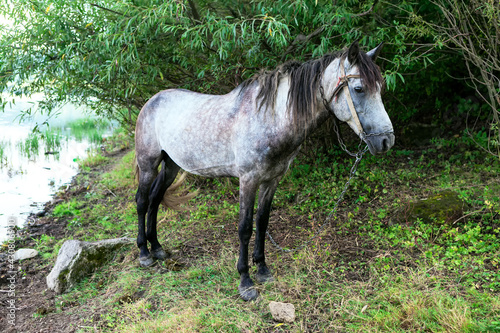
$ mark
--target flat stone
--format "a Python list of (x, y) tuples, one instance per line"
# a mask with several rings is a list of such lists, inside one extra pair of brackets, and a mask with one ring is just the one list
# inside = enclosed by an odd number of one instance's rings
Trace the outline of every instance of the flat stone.
[(55, 264), (52, 270), (46, 279), (48, 288), (60, 294), (72, 287), (84, 277), (90, 274), (114, 257), (116, 250), (125, 245), (131, 244), (134, 240), (129, 238), (119, 238), (93, 242), (87, 242), (75, 240), (69, 240), (64, 242), (60, 250)]
[(450, 190), (444, 190), (425, 199), (422, 199), (411, 203), (410, 206), (409, 217), (413, 220), (419, 219), (426, 223), (431, 223), (444, 224), (451, 223), (463, 215), (463, 211), (465, 204), (459, 197), (458, 193)]
[(33, 249), (29, 249), (24, 248), (17, 250), (14, 254), (14, 260), (18, 261), (19, 260), (23, 260), (32, 258), (38, 255), (38, 251)]
[(269, 304), (270, 311), (274, 320), (278, 322), (291, 323), (295, 320), (295, 308), (293, 304), (287, 303), (277, 302), (271, 301)]

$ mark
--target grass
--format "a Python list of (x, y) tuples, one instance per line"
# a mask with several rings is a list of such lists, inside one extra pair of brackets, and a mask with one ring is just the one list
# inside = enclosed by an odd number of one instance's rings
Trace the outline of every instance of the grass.
[[(201, 189), (190, 210), (177, 212), (161, 210), (159, 214), (159, 240), (174, 254), (173, 259), (144, 270), (137, 265), (137, 250), (134, 246), (121, 250), (114, 261), (84, 280), (68, 293), (55, 298), (59, 315), (77, 314), (83, 320), (77, 331), (134, 332), (434, 332), (500, 332), (500, 204), (499, 161), (474, 149), (473, 144), (465, 137), (434, 141), (432, 146), (422, 150), (393, 150), (384, 157), (367, 156), (361, 163), (337, 215), (323, 233), (306, 248), (293, 254), (285, 254), (267, 245), (268, 263), (277, 281), (258, 287), (261, 296), (257, 302), (245, 303), (239, 299), (237, 288), (239, 280), (235, 266), (238, 251), (237, 220), (238, 212), (237, 181), (188, 177), (189, 186)], [(270, 230), (281, 245), (290, 247), (304, 242), (327, 215), (346, 180), (352, 160), (339, 151), (319, 152), (300, 154), (278, 189), (271, 214)], [(116, 237), (136, 237), (135, 189), (132, 151), (110, 171), (93, 180), (83, 173), (78, 180), (86, 194), (59, 204), (51, 214), (60, 221), (66, 220), (72, 237), (85, 241)], [(463, 216), (451, 221), (430, 221), (402, 219), (410, 201), (425, 198), (444, 189), (455, 191), (464, 203)], [(293, 324), (275, 323), (268, 309), (270, 300), (295, 304), (297, 319)], [(40, 239), (39, 248), (45, 252), (51, 247), (58, 249), (63, 240)], [(110, 161), (94, 155), (88, 163), (94, 167)]]
[(22, 156), (24, 156), (30, 159), (36, 159), (39, 155), (40, 149), (43, 147), (45, 153), (49, 152), (54, 153), (59, 151), (62, 145), (63, 135), (57, 130), (48, 128), (41, 132), (33, 132), (29, 134), (27, 138), (17, 143), (17, 146)]
[(41, 138), (44, 143), (45, 147), (45, 152), (53, 152), (58, 151), (61, 147), (61, 141), (63, 138), (63, 136), (59, 131), (50, 129), (46, 129), (42, 134), (41, 132)]
[(78, 159), (77, 162), (80, 169), (89, 171), (92, 168), (107, 162), (110, 159), (102, 155), (95, 149), (91, 149), (85, 159)]

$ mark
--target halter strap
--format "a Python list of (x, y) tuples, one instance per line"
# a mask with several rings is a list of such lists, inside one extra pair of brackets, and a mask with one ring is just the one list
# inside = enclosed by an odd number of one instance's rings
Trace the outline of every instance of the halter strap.
[(349, 79), (352, 78), (360, 78), (360, 75), (345, 75), (344, 64), (344, 56), (340, 60), (340, 72), (341, 76), (339, 78), (336, 86), (329, 100), (325, 100), (324, 93), (322, 87), (321, 87), (324, 103), (327, 109), (332, 113), (334, 112), (330, 107), (331, 102), (340, 92), (344, 88), (349, 109), (351, 113), (353, 119), (355, 123), (359, 130), (360, 135), (363, 139), (365, 137), (365, 133), (358, 116), (354, 106), (350, 92), (348, 87)]
[(350, 75), (346, 76), (345, 74), (344, 67), (344, 61), (341, 61), (340, 68), (341, 77), (345, 84), (344, 88), (346, 96), (347, 103), (354, 121), (359, 130), (359, 132), (362, 138), (365, 136), (365, 133), (358, 116), (354, 106), (350, 92), (348, 86), (348, 79), (351, 78), (358, 78), (361, 76), (359, 75)]

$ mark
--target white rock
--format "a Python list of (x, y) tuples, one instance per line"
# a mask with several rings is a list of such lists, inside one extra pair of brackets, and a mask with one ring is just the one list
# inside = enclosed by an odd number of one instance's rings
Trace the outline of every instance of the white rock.
[(19, 260), (23, 260), (32, 258), (38, 255), (38, 251), (33, 249), (27, 249), (23, 248), (18, 250), (14, 253), (14, 260), (18, 261)]
[(124, 238), (112, 239), (94, 242), (87, 242), (75, 240), (69, 240), (64, 242), (60, 250), (55, 264), (52, 270), (46, 279), (47, 284), (49, 288), (60, 294), (70, 288), (86, 275), (91, 273), (111, 259), (114, 255), (117, 249), (124, 245), (131, 244), (134, 239)]
[(270, 311), (275, 321), (280, 322), (290, 323), (294, 321), (295, 319), (295, 308), (293, 304), (287, 303), (277, 302), (271, 301), (269, 304)]

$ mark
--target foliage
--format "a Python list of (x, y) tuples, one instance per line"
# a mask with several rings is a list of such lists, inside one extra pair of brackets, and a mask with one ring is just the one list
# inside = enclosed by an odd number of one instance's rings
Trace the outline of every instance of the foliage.
[[(435, 82), (430, 85), (413, 80), (413, 74), (424, 73), (440, 59), (444, 71), (456, 70), (455, 58), (428, 51), (433, 42), (429, 37), (429, 31), (416, 14), (431, 18), (436, 16), (435, 8), (426, 0), (416, 3), (371, 0), (335, 1), (308, 0), (266, 1), (187, 1), (129, 0), (119, 1), (103, 0), (90, 3), (83, 0), (48, 1), (40, 0), (9, 0), (0, 3), (0, 12), (12, 21), (12, 25), (3, 27), (0, 39), (0, 90), (6, 90), (14, 95), (30, 95), (37, 92), (46, 94), (41, 110), (48, 112), (58, 104), (69, 100), (79, 104), (87, 104), (99, 113), (104, 113), (133, 127), (135, 116), (146, 100), (161, 89), (180, 87), (208, 93), (226, 93), (262, 68), (273, 68), (280, 63), (293, 58), (304, 61), (344, 47), (357, 39), (367, 48), (373, 47), (383, 40), (387, 42), (382, 64), (389, 90), (397, 93), (386, 98), (395, 118), (409, 119), (419, 105), (410, 105), (415, 101), (426, 99), (434, 100), (441, 92), (434, 90), (448, 77), (437, 74), (428, 73)], [(400, 103), (409, 105), (401, 110)], [(430, 89), (421, 90), (423, 84)]]
[(439, 22), (425, 22), (436, 35), (436, 43), (446, 45), (461, 55), (465, 61), (468, 73), (468, 79), (478, 95), (489, 106), (489, 124), (488, 133), (490, 137), (484, 148), (491, 153), (500, 157), (500, 131), (498, 127), (500, 123), (500, 38), (500, 7), (497, 1), (492, 0), (486, 1), (473, 0), (469, 1), (437, 0), (433, 2), (439, 9), (444, 19)]

